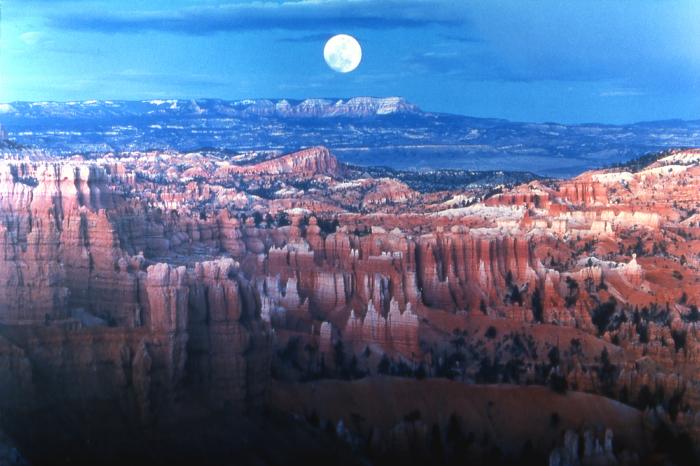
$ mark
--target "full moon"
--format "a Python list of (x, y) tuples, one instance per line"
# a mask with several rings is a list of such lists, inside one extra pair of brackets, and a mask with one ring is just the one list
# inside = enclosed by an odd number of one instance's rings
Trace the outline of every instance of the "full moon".
[(335, 71), (343, 73), (347, 73), (356, 69), (360, 64), (362, 57), (362, 50), (360, 44), (354, 37), (344, 34), (340, 34), (334, 36), (328, 40), (324, 48), (324, 58), (329, 67)]

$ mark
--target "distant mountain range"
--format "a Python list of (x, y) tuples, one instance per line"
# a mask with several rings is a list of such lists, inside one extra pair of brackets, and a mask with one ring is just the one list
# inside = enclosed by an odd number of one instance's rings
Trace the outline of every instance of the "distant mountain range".
[(547, 176), (571, 176), (587, 169), (628, 161), (646, 153), (674, 147), (700, 146), (700, 121), (675, 120), (621, 125), (588, 124), (526, 123), (425, 112), (402, 98), (357, 97), (349, 99), (262, 99), (231, 101), (213, 99), (190, 100), (48, 102), (14, 102), (0, 105), (0, 123), (5, 127), (9, 139), (21, 145), (38, 147), (59, 155), (93, 152), (168, 149), (185, 151), (206, 150), (227, 152), (270, 151), (289, 152), (306, 147), (325, 145), (342, 161), (358, 165), (380, 165), (398, 169), (443, 169), (528, 171)]
[(304, 100), (282, 99), (253, 99), (234, 101), (227, 101), (215, 99), (195, 100), (108, 101), (58, 102), (18, 102), (7, 104), (0, 104), (0, 115), (8, 117), (33, 118), (55, 117), (60, 118), (108, 118), (162, 116), (181, 116), (215, 118), (277, 117), (292, 118), (370, 117), (378, 115), (401, 114), (418, 114), (422, 113), (418, 107), (399, 97), (378, 98), (370, 97), (357, 97), (349, 99), (308, 99)]

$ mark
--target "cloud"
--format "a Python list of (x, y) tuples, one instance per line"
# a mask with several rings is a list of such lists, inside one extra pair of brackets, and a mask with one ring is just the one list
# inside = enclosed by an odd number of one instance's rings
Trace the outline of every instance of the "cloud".
[(642, 96), (646, 94), (640, 90), (634, 89), (630, 89), (623, 88), (619, 89), (612, 89), (603, 91), (598, 94), (601, 97), (631, 97)]
[(36, 31), (29, 31), (23, 33), (19, 35), (19, 39), (25, 44), (29, 46), (33, 46), (39, 44), (43, 39), (43, 33)]
[(700, 27), (694, 19), (700, 11), (700, 2), (672, 8), (665, 2), (639, 0), (630, 9), (624, 0), (611, 0), (604, 2), (545, 0), (502, 0), (481, 8), (472, 7), (465, 10), (465, 27), (440, 32), (437, 36), (447, 40), (447, 47), (437, 43), (425, 43), (410, 52), (401, 63), (415, 72), (438, 77), (450, 76), (466, 80), (522, 84), (543, 82), (604, 83), (600, 97), (631, 97), (642, 93), (646, 95), (684, 91), (695, 91), (700, 84), (700, 55), (696, 52), (700, 46)]
[(530, 83), (550, 81), (567, 82), (573, 83), (611, 81), (617, 78), (616, 70), (588, 60), (573, 60), (567, 61), (563, 59), (557, 61), (555, 56), (550, 62), (549, 57), (540, 58), (546, 61), (539, 66), (524, 62), (516, 55), (511, 55), (506, 51), (495, 51), (490, 47), (486, 46), (475, 49), (458, 49), (422, 52), (413, 52), (402, 59), (402, 65), (418, 74), (456, 78), (466, 81), (488, 81), (506, 83)]
[(207, 5), (174, 10), (136, 11), (94, 11), (51, 15), (48, 23), (55, 28), (108, 33), (153, 31), (200, 35), (229, 31), (269, 30), (274, 29), (303, 31), (356, 28), (377, 29), (413, 28), (431, 25), (457, 25), (461, 23), (459, 9), (451, 3), (441, 3), (437, 8), (436, 3), (424, 0), (302, 0), (302, 1), (239, 3), (230, 3), (217, 6)]
[(471, 44), (476, 44), (482, 42), (483, 39), (476, 36), (468, 35), (445, 34), (441, 34), (440, 37), (446, 40), (460, 43)]
[[(48, 81), (44, 73), (23, 75), (20, 82), (13, 83), (24, 91), (28, 89), (40, 97), (14, 98), (9, 100), (85, 100), (97, 98), (108, 100), (135, 100), (149, 98), (176, 98), (181, 97), (186, 98), (193, 97), (205, 90), (214, 92), (229, 89), (232, 81), (224, 76), (216, 76), (192, 73), (174, 75), (134, 69), (125, 69), (112, 72), (99, 73), (77, 77), (73, 75), (57, 75)], [(238, 86), (245, 88), (245, 83), (237, 82)]]
[(335, 33), (320, 33), (318, 34), (314, 34), (306, 35), (295, 37), (286, 37), (278, 39), (278, 42), (293, 43), (309, 43), (324, 42), (331, 38)]
[(179, 74), (175, 75), (144, 70), (130, 69), (126, 69), (101, 75), (100, 79), (105, 82), (116, 82), (148, 83), (159, 84), (166, 83), (170, 86), (187, 87), (221, 87), (231, 85), (231, 80), (224, 77), (207, 74), (195, 73)]

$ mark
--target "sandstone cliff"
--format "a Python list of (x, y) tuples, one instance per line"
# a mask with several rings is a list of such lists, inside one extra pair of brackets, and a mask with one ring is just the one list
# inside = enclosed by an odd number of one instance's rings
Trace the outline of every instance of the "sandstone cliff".
[(336, 158), (329, 153), (328, 149), (321, 147), (315, 147), (291, 154), (271, 159), (251, 165), (230, 167), (229, 170), (235, 173), (250, 175), (266, 176), (285, 175), (293, 175), (301, 177), (307, 177), (324, 174), (329, 175), (336, 175), (339, 169), (339, 165)]

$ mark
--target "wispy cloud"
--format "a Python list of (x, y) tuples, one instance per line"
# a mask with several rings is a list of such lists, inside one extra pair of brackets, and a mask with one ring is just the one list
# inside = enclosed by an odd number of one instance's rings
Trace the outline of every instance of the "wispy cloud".
[(226, 31), (266, 30), (270, 29), (307, 31), (346, 28), (386, 29), (399, 28), (412, 28), (430, 25), (455, 25), (461, 23), (459, 9), (452, 3), (445, 2), (438, 8), (435, 3), (423, 0), (303, 0), (282, 2), (229, 3), (216, 6), (207, 5), (180, 9), (145, 11), (102, 11), (52, 15), (49, 19), (49, 24), (56, 28), (110, 33), (150, 31), (162, 31), (174, 33), (202, 35)]
[(612, 89), (603, 91), (599, 93), (599, 97), (629, 97), (642, 96), (646, 93), (636, 89), (630, 89), (622, 88), (620, 89)]
[(19, 35), (19, 39), (25, 44), (29, 46), (33, 46), (39, 43), (44, 39), (44, 35), (40, 32), (36, 31), (28, 31)]
[[(231, 85), (231, 81), (223, 76), (216, 76), (193, 73), (174, 75), (135, 69), (125, 69), (112, 72), (99, 73), (78, 78), (72, 75), (60, 75), (51, 80), (47, 80), (45, 74), (26, 74), (21, 77), (21, 84), (24, 88), (29, 87), (44, 95), (51, 96), (49, 100), (72, 100), (89, 99), (100, 96), (99, 92), (104, 89), (110, 89), (109, 94), (100, 95), (107, 99), (134, 99), (164, 97), (173, 98), (183, 96), (192, 96), (192, 89), (226, 89)], [(237, 85), (245, 90), (247, 83), (238, 80)], [(138, 92), (133, 94), (134, 85), (143, 85), (145, 82), (148, 86), (138, 87)]]
[(326, 41), (334, 35), (333, 33), (320, 33), (316, 34), (312, 34), (295, 37), (286, 37), (278, 39), (278, 42), (293, 43), (311, 43), (322, 42)]
[(449, 41), (468, 44), (475, 43), (479, 43), (483, 41), (483, 39), (474, 35), (469, 35), (465, 34), (461, 35), (451, 34), (441, 34), (440, 37), (444, 39)]
[(180, 74), (176, 75), (133, 69), (126, 69), (105, 74), (100, 78), (105, 82), (147, 82), (165, 84), (172, 86), (193, 87), (205, 86), (208, 87), (216, 87), (227, 86), (231, 84), (230, 80), (223, 77), (206, 74), (194, 73)]
[(460, 49), (418, 52), (414, 52), (403, 58), (402, 62), (405, 67), (415, 73), (446, 77), (453, 77), (468, 81), (486, 81), (517, 83), (528, 83), (548, 81), (575, 82), (590, 82), (609, 81), (615, 77), (612, 70), (604, 68), (595, 63), (579, 62), (570, 63), (554, 62), (537, 66), (530, 66), (529, 62), (523, 63), (509, 54), (502, 51), (495, 53), (488, 48), (484, 49)]

